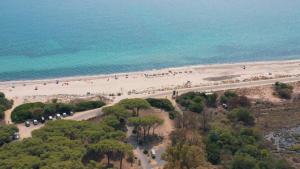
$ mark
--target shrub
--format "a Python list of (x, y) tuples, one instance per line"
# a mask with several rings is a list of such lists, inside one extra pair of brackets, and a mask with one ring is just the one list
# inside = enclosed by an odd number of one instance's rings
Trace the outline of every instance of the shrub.
[(254, 169), (256, 165), (256, 160), (252, 157), (248, 155), (238, 155), (240, 154), (234, 156), (234, 157), (230, 168), (233, 169)]
[(198, 113), (200, 113), (202, 112), (205, 105), (205, 104), (208, 106), (214, 106), (216, 99), (217, 96), (215, 94), (209, 95), (204, 94), (206, 93), (194, 92), (190, 92), (183, 94), (176, 99), (176, 102), (187, 109), (188, 110)]
[(293, 87), (290, 85), (284, 83), (278, 82), (276, 82), (274, 86), (275, 87), (275, 91), (280, 98), (287, 99), (291, 99), (293, 91)]
[(42, 113), (38, 112), (44, 108), (45, 104), (40, 102), (36, 102), (34, 103), (29, 103), (23, 104), (19, 106), (16, 107), (12, 112), (11, 117), (13, 122), (17, 122), (18, 123), (26, 121), (28, 119), (30, 119), (42, 114)]
[(101, 101), (81, 101), (79, 102), (74, 104), (74, 105), (73, 111), (80, 112), (78, 111), (83, 111), (92, 109), (99, 108), (105, 105), (105, 103)]
[(239, 96), (234, 92), (232, 91), (227, 91), (221, 96), (220, 100), (222, 104), (223, 103), (227, 104), (229, 101), (230, 100)]
[(209, 107), (216, 107), (217, 105), (216, 106), (217, 102), (217, 97), (218, 97), (216, 93), (211, 94), (207, 95), (206, 95), (205, 99), (206, 98), (205, 102), (206, 100), (206, 105)]
[(4, 117), (5, 110), (4, 107), (0, 106), (0, 119), (1, 121)]
[(16, 132), (18, 132), (18, 128), (14, 125), (0, 125), (0, 146), (4, 145), (3, 144), (11, 142), (13, 139), (13, 134)]
[(167, 111), (167, 112), (175, 110), (175, 109), (170, 100), (166, 99), (161, 99), (149, 98), (145, 100), (152, 106), (153, 107), (154, 107)]
[(231, 109), (237, 108), (240, 107), (250, 107), (251, 105), (250, 101), (249, 100), (246, 96), (240, 96), (235, 93), (236, 92), (231, 91), (227, 91), (223, 94), (225, 95), (222, 95), (220, 100), (222, 104), (227, 104), (228, 108)]
[(254, 122), (255, 120), (252, 114), (247, 109), (241, 108), (237, 108), (235, 109), (230, 112), (229, 111), (228, 117), (230, 120), (236, 123), (238, 122), (242, 122), (246, 125), (250, 125), (248, 126), (254, 125)]
[(13, 101), (11, 100), (6, 99), (4, 93), (1, 93), (0, 91), (0, 106), (4, 107), (4, 110), (10, 109), (12, 107), (13, 103)]
[(174, 120), (177, 116), (178, 112), (176, 111), (170, 111), (169, 114), (169, 119)]
[(12, 116), (11, 114), (12, 121), (18, 123), (23, 122), (30, 119), (37, 119), (43, 116), (55, 115), (56, 113), (60, 113), (73, 111), (78, 112), (76, 111), (81, 111), (93, 109), (98, 108), (104, 105), (105, 103), (101, 101), (77, 101), (77, 102), (73, 104), (73, 103), (68, 104), (64, 103), (47, 103), (45, 104), (40, 102), (30, 103), (23, 104), (17, 107), (12, 111)]

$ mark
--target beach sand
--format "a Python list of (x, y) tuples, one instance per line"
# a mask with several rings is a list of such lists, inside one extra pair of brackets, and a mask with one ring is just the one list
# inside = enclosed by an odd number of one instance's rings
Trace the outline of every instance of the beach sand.
[(69, 98), (99, 96), (97, 95), (104, 96), (117, 101), (123, 98), (138, 97), (146, 97), (152, 95), (158, 95), (167, 91), (171, 91), (181, 89), (195, 88), (203, 86), (208, 86), (243, 82), (256, 81), (268, 79), (274, 79), (300, 77), (300, 60), (293, 60), (289, 61), (252, 62), (246, 63), (224, 64), (207, 65), (191, 66), (138, 72), (115, 74), (94, 76), (74, 77), (56, 79), (34, 80), (0, 82), (0, 91), (5, 93), (9, 99), (22, 99), (28, 102), (33, 101), (45, 101), (49, 99), (57, 97), (63, 99)]

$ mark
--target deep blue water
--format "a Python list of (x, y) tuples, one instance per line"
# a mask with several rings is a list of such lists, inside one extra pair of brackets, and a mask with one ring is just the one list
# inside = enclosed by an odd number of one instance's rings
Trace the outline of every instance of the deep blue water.
[(11, 80), (30, 79), (111, 73), (188, 65), (250, 61), (300, 59), (300, 0), (125, 0), (1, 0), (0, 5), (0, 80)]

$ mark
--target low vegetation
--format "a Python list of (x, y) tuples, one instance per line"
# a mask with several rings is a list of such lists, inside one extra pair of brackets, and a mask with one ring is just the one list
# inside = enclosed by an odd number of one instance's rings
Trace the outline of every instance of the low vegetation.
[(13, 141), (14, 138), (13, 137), (16, 132), (18, 132), (18, 128), (14, 125), (0, 125), (0, 147), (6, 143), (8, 143), (12, 141)]
[(276, 95), (278, 95), (280, 98), (285, 99), (291, 99), (293, 92), (293, 86), (290, 85), (285, 83), (277, 82), (276, 82), (274, 86), (275, 91)]
[(4, 119), (4, 112), (9, 109), (12, 108), (13, 102), (12, 100), (9, 100), (6, 98), (4, 93), (0, 92), (0, 120)]
[(101, 101), (93, 101), (79, 100), (81, 101), (77, 101), (69, 103), (56, 103), (58, 102), (44, 103), (39, 102), (31, 103), (26, 103), (16, 107), (12, 112), (11, 117), (13, 122), (19, 123), (31, 119), (37, 119), (43, 116), (55, 115), (56, 113), (60, 113), (73, 111), (75, 112), (88, 110), (92, 109), (99, 108), (105, 105), (105, 103)]
[(147, 99), (146, 99), (151, 106), (156, 108), (161, 109), (169, 113), (169, 118), (171, 119), (175, 119), (177, 114), (177, 113), (174, 106), (173, 105), (170, 100), (166, 99), (149, 98)]
[(179, 105), (183, 107), (187, 110), (198, 113), (201, 113), (203, 110), (205, 106), (210, 107), (215, 107), (217, 103), (217, 96), (215, 93), (209, 94), (202, 93), (198, 92), (191, 92), (183, 94), (176, 99), (176, 101)]
[[(255, 125), (255, 120), (254, 113), (250, 111), (251, 105), (250, 100), (244, 96), (240, 96), (236, 93), (232, 91), (227, 91), (218, 98), (216, 94), (209, 102), (205, 94), (192, 92), (184, 94), (178, 97), (176, 101), (183, 108), (183, 115), (178, 116), (175, 121), (176, 123), (176, 129), (171, 135), (172, 146), (169, 147), (163, 157), (167, 162), (166, 169), (177, 168), (214, 168), (213, 165), (226, 169), (291, 169), (290, 165), (285, 161), (272, 154), (265, 144), (261, 134)], [(204, 115), (207, 110), (216, 111), (214, 119), (210, 118), (205, 119)], [(208, 123), (207, 130), (201, 130), (205, 124), (202, 123)], [(219, 109), (222, 105), (225, 109)], [(207, 103), (216, 103), (211, 105)], [(223, 106), (225, 103), (228, 107)]]
[(220, 100), (221, 104), (225, 104), (228, 108), (228, 109), (232, 109), (240, 107), (245, 107), (249, 108), (251, 105), (251, 104), (248, 98), (244, 96), (240, 96), (234, 92), (232, 91), (226, 91), (220, 98)]

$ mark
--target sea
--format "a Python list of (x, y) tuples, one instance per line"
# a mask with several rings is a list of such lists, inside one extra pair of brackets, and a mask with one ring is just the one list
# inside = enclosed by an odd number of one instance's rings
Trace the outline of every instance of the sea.
[(106, 74), (125, 72), (139, 71), (181, 66), (256, 61), (283, 60), (300, 59), (300, 0), (295, 0), (0, 0), (0, 81), (23, 80)]

